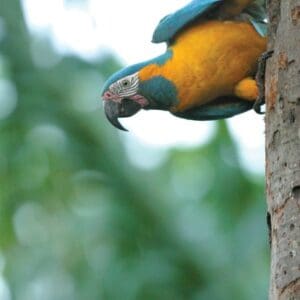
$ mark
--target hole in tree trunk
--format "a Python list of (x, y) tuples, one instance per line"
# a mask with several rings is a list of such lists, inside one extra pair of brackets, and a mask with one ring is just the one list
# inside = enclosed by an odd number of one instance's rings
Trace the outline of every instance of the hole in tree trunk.
[(295, 186), (292, 191), (292, 193), (293, 197), (297, 200), (300, 200), (300, 186)]

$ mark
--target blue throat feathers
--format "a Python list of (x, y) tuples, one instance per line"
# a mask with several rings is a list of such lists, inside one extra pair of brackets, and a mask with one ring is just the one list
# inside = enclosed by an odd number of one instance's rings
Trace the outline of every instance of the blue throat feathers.
[(160, 109), (162, 110), (167, 109), (174, 105), (178, 103), (179, 101), (177, 97), (177, 91), (176, 87), (172, 82), (161, 76), (156, 76), (140, 83), (140, 90), (141, 94), (149, 100), (150, 104), (147, 108), (152, 109)]

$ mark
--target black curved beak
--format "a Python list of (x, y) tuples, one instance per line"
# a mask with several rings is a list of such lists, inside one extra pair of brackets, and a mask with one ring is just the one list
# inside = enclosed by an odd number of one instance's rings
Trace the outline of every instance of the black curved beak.
[(104, 107), (105, 115), (112, 125), (119, 129), (124, 131), (128, 131), (129, 130), (125, 129), (119, 121), (118, 118), (128, 117), (132, 116), (138, 112), (141, 108), (141, 106), (136, 102), (132, 100), (128, 99), (124, 99), (119, 103), (109, 100), (105, 100), (104, 103)]

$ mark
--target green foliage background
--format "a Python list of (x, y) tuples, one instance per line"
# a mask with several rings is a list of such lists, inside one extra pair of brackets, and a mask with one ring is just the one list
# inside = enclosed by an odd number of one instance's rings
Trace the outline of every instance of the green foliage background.
[[(266, 229), (263, 178), (249, 174), (240, 166), (236, 149), (225, 122), (219, 122), (215, 135), (209, 143), (196, 149), (173, 149), (163, 164), (150, 171), (141, 170), (131, 165), (118, 134), (103, 117), (102, 109), (91, 112), (83, 108), (99, 96), (100, 84), (111, 73), (121, 66), (111, 55), (89, 64), (75, 56), (61, 57), (53, 51), (47, 41), (28, 35), (18, 0), (0, 0), (0, 19), (3, 33), (0, 38), (0, 100), (9, 103), (17, 98), (17, 106), (13, 113), (0, 119), (0, 300), (92, 300), (96, 299), (149, 300), (266, 299), (268, 274), (268, 246)], [(32, 55), (33, 46), (37, 49), (42, 63), (57, 62), (43, 67), (34, 61)]]

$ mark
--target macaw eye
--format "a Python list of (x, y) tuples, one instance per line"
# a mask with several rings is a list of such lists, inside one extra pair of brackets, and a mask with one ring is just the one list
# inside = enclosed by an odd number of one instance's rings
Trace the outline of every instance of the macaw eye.
[(129, 80), (123, 80), (122, 83), (123, 88), (124, 87), (128, 87), (130, 83)]

